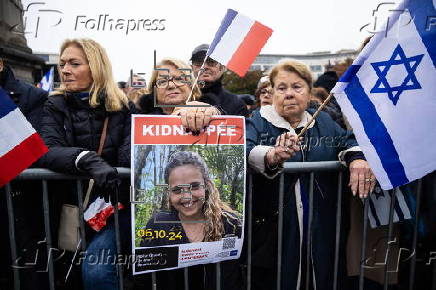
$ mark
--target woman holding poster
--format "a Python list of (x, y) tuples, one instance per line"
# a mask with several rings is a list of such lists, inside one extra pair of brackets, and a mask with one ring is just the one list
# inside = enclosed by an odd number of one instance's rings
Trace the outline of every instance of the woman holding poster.
[[(144, 235), (141, 246), (150, 247), (195, 242), (202, 242), (217, 241), (225, 237), (235, 236), (240, 237), (242, 227), (241, 220), (237, 213), (233, 210), (224, 202), (220, 198), (219, 192), (213, 182), (209, 177), (208, 167), (203, 159), (198, 153), (187, 151), (173, 153), (165, 169), (164, 177), (165, 182), (168, 186), (168, 198), (169, 212), (159, 212), (153, 216), (148, 222), (145, 230), (152, 234), (150, 235)], [(165, 237), (156, 236), (152, 233), (165, 231)]]
[[(227, 235), (241, 237), (242, 231), (242, 223), (239, 216), (222, 201), (216, 188), (209, 176), (207, 164), (198, 154), (191, 152), (181, 152), (174, 155), (165, 178), (170, 193), (167, 204), (170, 211), (157, 213), (148, 222), (144, 229), (140, 245), (142, 247), (158, 247), (164, 245), (170, 245), (185, 244), (193, 242), (219, 241)], [(167, 58), (160, 61), (153, 72), (148, 85), (148, 93), (140, 98), (137, 105), (141, 113), (149, 115), (180, 115), (184, 127), (194, 135), (198, 135), (209, 123), (212, 116), (222, 114), (217, 107), (196, 101), (200, 97), (201, 93), (197, 85), (192, 91), (191, 102), (186, 103), (191, 92), (193, 77), (190, 66), (181, 60)], [(216, 268), (215, 264), (189, 266), (189, 269), (189, 284), (189, 289), (215, 289), (216, 281)], [(242, 272), (238, 260), (221, 261), (221, 284), (227, 290), (240, 289), (242, 281)], [(184, 272), (181, 268), (176, 270), (156, 272), (157, 289), (184, 289)], [(197, 179), (175, 181), (174, 170), (179, 172), (181, 168), (190, 168)], [(136, 276), (135, 282), (138, 288), (150, 286), (151, 281), (150, 274)], [(195, 107), (176, 107), (184, 104), (191, 105), (202, 105)], [(169, 223), (157, 223), (160, 221), (169, 221)]]
[[(273, 67), (269, 76), (273, 94), (273, 104), (261, 107), (247, 123), (247, 154), (248, 164), (257, 174), (253, 176), (253, 254), (252, 258), (253, 272), (253, 289), (276, 289), (277, 255), (278, 199), (279, 195), (280, 177), (284, 162), (327, 161), (344, 160), (349, 167), (351, 191), (362, 198), (366, 197), (375, 184), (375, 179), (352, 133), (344, 130), (325, 112), (321, 112), (305, 133), (303, 140), (298, 140), (297, 134), (309, 121), (314, 111), (308, 108), (312, 83), (312, 75), (307, 66), (297, 61), (287, 60)], [(310, 178), (308, 173), (284, 173), (284, 184), (282, 274), (281, 289), (299, 289), (301, 284), (310, 281), (315, 289), (331, 289), (333, 285), (333, 265), (335, 250), (336, 214), (338, 179), (336, 172), (316, 172), (314, 176), (313, 191), (313, 214), (312, 231), (308, 234), (309, 206), (308, 201)], [(311, 251), (312, 260), (306, 265), (306, 251)], [(310, 248), (306, 249), (308, 239), (313, 241)], [(311, 277), (304, 277), (308, 272)]]
[[(204, 103), (196, 101), (201, 95), (200, 89), (196, 85), (192, 90), (193, 77), (192, 72), (189, 65), (178, 59), (163, 58), (156, 66), (148, 83), (147, 93), (140, 98), (137, 104), (141, 113), (145, 114), (162, 115), (177, 115), (181, 116), (183, 125), (193, 132), (198, 133), (208, 125), (212, 115), (221, 115), (221, 111), (217, 107)], [(187, 102), (192, 89), (191, 101)], [(190, 106), (178, 107), (181, 105), (188, 105)]]

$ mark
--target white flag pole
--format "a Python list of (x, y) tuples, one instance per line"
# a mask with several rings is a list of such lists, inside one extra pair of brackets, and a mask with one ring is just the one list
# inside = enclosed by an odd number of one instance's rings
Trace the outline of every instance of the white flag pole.
[(307, 130), (310, 125), (315, 119), (319, 113), (320, 113), (330, 100), (332, 98), (333, 94), (334, 93), (330, 93), (328, 97), (326, 99), (320, 106), (317, 110), (312, 116), (312, 117), (309, 122), (305, 125), (301, 131), (297, 136), (298, 138), (302, 136)]
[(204, 70), (204, 66), (208, 57), (207, 53), (206, 55), (203, 62), (195, 79), (193, 84), (188, 98), (186, 102), (187, 103), (189, 102), (192, 96), (193, 90), (195, 89), (195, 85), (196, 86), (200, 75), (203, 71)]

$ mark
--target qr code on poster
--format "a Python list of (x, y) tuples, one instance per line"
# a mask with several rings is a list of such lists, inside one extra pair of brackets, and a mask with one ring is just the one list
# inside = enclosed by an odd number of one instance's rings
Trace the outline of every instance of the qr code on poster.
[(223, 250), (230, 249), (231, 249), (235, 248), (236, 241), (236, 237), (231, 237), (229, 238), (224, 238), (223, 241)]

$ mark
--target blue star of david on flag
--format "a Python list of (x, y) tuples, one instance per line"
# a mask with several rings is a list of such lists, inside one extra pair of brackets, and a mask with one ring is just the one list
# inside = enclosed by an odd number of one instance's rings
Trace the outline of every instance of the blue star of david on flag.
[[(421, 86), (416, 77), (415, 72), (422, 59), (425, 54), (422, 54), (410, 57), (406, 57), (404, 51), (400, 45), (398, 45), (394, 50), (392, 55), (389, 60), (385, 61), (371, 63), (372, 66), (376, 73), (379, 78), (370, 92), (373, 93), (387, 93), (389, 98), (395, 106), (396, 105), (402, 92), (408, 90), (421, 89)], [(401, 85), (391, 87), (386, 77), (390, 69), (395, 65), (404, 65), (407, 72), (407, 76), (405, 77)]]
[[(363, 152), (381, 188), (386, 191), (407, 184), (436, 170), (436, 147), (432, 143), (436, 138), (435, 124), (436, 120), (435, 110), (436, 106), (436, 29), (430, 29), (428, 20), (436, 15), (436, 0), (403, 0), (389, 16), (385, 31), (375, 34), (359, 54), (331, 91), (352, 128), (360, 148)], [(385, 199), (376, 194), (371, 195), (371, 199), (380, 203), (389, 199), (385, 191)], [(389, 217), (390, 204), (380, 206), (384, 216)], [(411, 20), (406, 25), (403, 16), (407, 17)]]

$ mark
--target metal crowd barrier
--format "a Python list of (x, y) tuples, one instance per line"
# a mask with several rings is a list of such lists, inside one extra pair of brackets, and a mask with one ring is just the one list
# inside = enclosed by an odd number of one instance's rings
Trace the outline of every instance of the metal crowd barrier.
[[(300, 173), (304, 172), (310, 174), (308, 236), (311, 237), (312, 233), (313, 205), (313, 191), (314, 173), (322, 171), (333, 171), (338, 172), (338, 198), (336, 218), (335, 257), (333, 264), (334, 279), (333, 284), (333, 290), (338, 289), (338, 273), (340, 237), (341, 231), (341, 209), (343, 172), (346, 168), (342, 163), (335, 161), (325, 162), (285, 163), (283, 173)], [(48, 187), (47, 180), (77, 180), (77, 196), (81, 220), (80, 229), (82, 241), (82, 250), (86, 250), (85, 227), (83, 219), (83, 201), (82, 182), (88, 177), (82, 176), (74, 176), (52, 172), (49, 169), (28, 169), (19, 175), (15, 180), (41, 180), (43, 187), (43, 197), (44, 219), (47, 252), (52, 246), (52, 239), (50, 229)], [(246, 210), (248, 247), (246, 287), (251, 290), (252, 264), (252, 240), (253, 236), (252, 229), (252, 192), (253, 188), (252, 175), (248, 175), (248, 192)], [(277, 290), (281, 289), (280, 282), (283, 276), (281, 272), (283, 221), (284, 174), (281, 174), (280, 180), (278, 226), (277, 283)], [(416, 252), (418, 232), (418, 223), (422, 184), (421, 179), (418, 183), (416, 195), (417, 199), (417, 204), (414, 228), (412, 250), (414, 254), (410, 261), (410, 271), (409, 290), (413, 290), (414, 286), (416, 262)], [(364, 219), (359, 281), (359, 290), (364, 290), (365, 257), (368, 221), (368, 200), (364, 201)], [(10, 183), (6, 187), (8, 215), (10, 225), (14, 225), (14, 216)], [(17, 258), (16, 238), (14, 228), (9, 226), (9, 236), (11, 248), (11, 257), (14, 262)], [(395, 194), (392, 194), (389, 216), (389, 222), (388, 241), (391, 241), (393, 234), (393, 222)], [(50, 290), (55, 290), (53, 258), (49, 255), (48, 260), (48, 273)], [(120, 242), (118, 216), (118, 210), (115, 206), (115, 223), (118, 254), (120, 253)], [(14, 290), (20, 290), (19, 269), (13, 268), (14, 280)], [(130, 168), (117, 168), (121, 178), (125, 179), (130, 178)], [(221, 289), (221, 273), (220, 262), (216, 266), (217, 290)], [(305, 256), (308, 265), (311, 258), (311, 239), (308, 238)], [(307, 267), (306, 280), (301, 282), (306, 290), (310, 290), (310, 277), (309, 273), (310, 267)], [(117, 263), (120, 289), (123, 289), (123, 267)], [(387, 262), (384, 269), (384, 290), (388, 289), (388, 267)], [(185, 280), (184, 285), (186, 290), (189, 290), (189, 278), (188, 269), (184, 268), (184, 274)], [(152, 272), (152, 289), (157, 289), (156, 275)], [(432, 289), (436, 289), (434, 283)], [(386, 251), (389, 256), (390, 251)]]
[[(89, 177), (83, 176), (76, 176), (58, 173), (46, 169), (38, 168), (24, 170), (15, 180), (42, 180), (43, 193), (42, 191), (43, 201), (44, 224), (46, 239), (46, 245), (48, 256), (48, 266), (49, 288), (51, 290), (55, 290), (55, 283), (53, 257), (50, 253), (53, 245), (52, 241), (50, 225), (50, 218), (49, 214), (50, 210), (48, 191), (48, 180), (77, 180), (77, 197), (79, 210), (80, 224), (81, 246), (82, 250), (86, 250), (86, 246), (85, 225), (83, 217), (83, 197), (82, 184), (83, 180), (89, 179)], [(5, 186), (7, 198), (8, 217), (10, 225), (14, 225), (14, 211), (12, 201), (12, 193), (10, 183)], [(9, 234), (11, 249), (11, 255), (12, 261), (16, 261), (17, 259), (16, 239), (14, 227), (10, 226), (9, 229)], [(118, 208), (114, 206), (115, 210), (114, 216), (115, 220), (117, 254), (120, 254), (120, 240), (119, 231)], [(14, 284), (14, 290), (20, 290), (19, 268), (15, 267), (13, 268)], [(130, 178), (130, 169), (126, 168), (117, 168), (120, 178), (125, 179)], [(122, 278), (119, 281), (120, 289), (123, 289), (123, 272), (122, 265), (117, 263), (118, 276)]]

